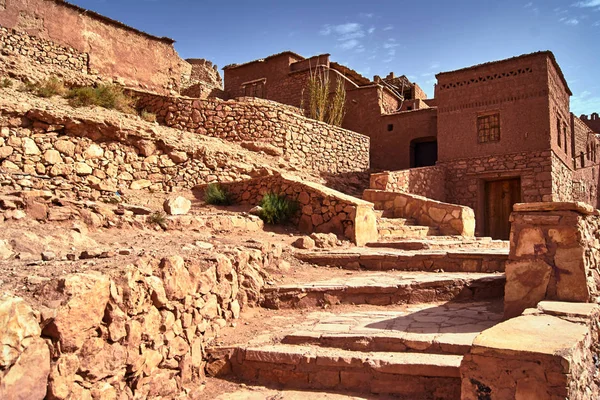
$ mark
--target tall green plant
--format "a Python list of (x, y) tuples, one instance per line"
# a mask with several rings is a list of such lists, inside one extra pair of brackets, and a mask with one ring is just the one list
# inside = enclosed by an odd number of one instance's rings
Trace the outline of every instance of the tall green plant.
[[(335, 93), (330, 97), (330, 89), (331, 83), (328, 71), (321, 68), (317, 67), (314, 69), (310, 69), (309, 78), (307, 84), (306, 91), (308, 94), (308, 105), (305, 110), (307, 117), (320, 121), (326, 122), (332, 125), (341, 126), (345, 113), (345, 103), (346, 95), (344, 81), (341, 77), (337, 79)], [(305, 91), (303, 89), (302, 103), (304, 109), (304, 95)]]

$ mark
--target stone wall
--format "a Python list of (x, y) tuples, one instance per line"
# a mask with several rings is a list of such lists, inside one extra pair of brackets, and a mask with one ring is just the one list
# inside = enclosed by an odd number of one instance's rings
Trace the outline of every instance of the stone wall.
[(88, 55), (70, 47), (58, 45), (49, 40), (40, 39), (36, 37), (0, 26), (0, 45), (3, 53), (8, 54), (17, 54), (28, 57), (36, 64), (46, 64), (58, 66), (62, 68), (84, 73), (88, 73)]
[(228, 249), (187, 260), (178, 256), (156, 259), (143, 259), (109, 276), (93, 272), (69, 275), (42, 284), (35, 292), (37, 312), (21, 300), (14, 298), (3, 298), (0, 307), (2, 347), (0, 397), (8, 399), (127, 398), (176, 398), (180, 396), (199, 398), (197, 391), (205, 376), (205, 346), (217, 337), (220, 330), (239, 316), (240, 310), (249, 304), (257, 304), (265, 275), (264, 269), (277, 262), (282, 248), (266, 245), (261, 249)]
[(223, 89), (223, 82), (218, 70), (217, 66), (212, 64), (212, 62), (204, 59), (185, 59), (191, 66), (191, 71), (188, 82), (184, 82), (185, 89), (181, 91), (182, 95), (195, 98), (203, 98), (214, 97), (225, 98), (227, 97)]
[(564, 163), (562, 159), (552, 152), (552, 201), (564, 202), (573, 201), (573, 171)]
[(550, 302), (541, 302), (536, 309), (530, 309), (523, 315), (504, 322), (484, 331), (475, 339), (470, 353), (464, 356), (461, 366), (462, 387), (461, 400), (496, 399), (538, 399), (559, 400), (563, 399), (580, 400), (595, 399), (600, 396), (600, 389), (598, 385), (597, 348), (599, 336), (600, 310), (593, 304)]
[(444, 235), (458, 235), (470, 237), (474, 237), (475, 227), (475, 218), (473, 210), (467, 207), (458, 205), (445, 203), (433, 200), (420, 196), (404, 193), (388, 192), (370, 189), (365, 191), (363, 198), (375, 204), (375, 208), (379, 210), (384, 210), (384, 216), (388, 215), (395, 218), (408, 218), (413, 219), (420, 225), (430, 226), (438, 228), (440, 233)]
[(297, 224), (299, 229), (304, 232), (334, 233), (351, 241), (360, 246), (377, 240), (376, 217), (373, 208), (373, 204), (344, 194), (321, 185), (305, 181), (295, 177), (284, 175), (276, 175), (239, 182), (226, 183), (221, 185), (233, 195), (235, 202), (257, 205), (266, 193), (284, 194), (291, 200), (297, 200), (299, 207), (299, 211), (293, 222)]
[(266, 143), (280, 149), (284, 157), (288, 158), (291, 163), (314, 171), (320, 171), (334, 174), (348, 172), (363, 171), (369, 168), (369, 138), (363, 135), (307, 118), (293, 112), (293, 108), (269, 101), (244, 99), (225, 101), (218, 99), (210, 99), (204, 100), (179, 97), (166, 97), (140, 92), (135, 94), (139, 99), (138, 106), (156, 114), (159, 122), (171, 127), (236, 142), (252, 141)]
[[(0, 12), (0, 26), (10, 29), (14, 29), (40, 39), (21, 43), (20, 54), (25, 53), (36, 59), (35, 54), (41, 42), (51, 41), (57, 45), (75, 49), (80, 54), (88, 54), (88, 61), (86, 67), (89, 73), (117, 79), (126, 86), (145, 88), (166, 93), (172, 90), (179, 91), (182, 86), (182, 81), (188, 81), (192, 66), (179, 57), (173, 46), (174, 40), (156, 37), (96, 13), (60, 0), (9, 0)], [(63, 65), (69, 68), (70, 64), (68, 58)]]
[(506, 265), (505, 316), (512, 317), (520, 314), (524, 309), (535, 306), (541, 300), (552, 300), (578, 302), (597, 302), (600, 292), (600, 216), (599, 212), (589, 205), (582, 203), (556, 203), (545, 203), (516, 204), (511, 218), (512, 224), (509, 260)]
[(399, 171), (388, 171), (380, 173), (371, 174), (370, 183), (370, 188), (373, 189), (391, 192), (408, 193), (417, 195), (440, 201), (445, 201), (445, 170), (441, 167), (434, 166), (430, 167), (415, 168)]

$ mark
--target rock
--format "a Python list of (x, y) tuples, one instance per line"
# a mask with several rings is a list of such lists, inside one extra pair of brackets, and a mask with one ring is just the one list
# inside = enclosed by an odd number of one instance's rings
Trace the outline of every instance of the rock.
[(294, 243), (293, 241), (293, 246), (294, 246), (300, 249), (304, 249), (309, 250), (314, 248), (315, 246), (315, 241), (311, 238), (306, 236), (298, 238)]
[(43, 330), (44, 335), (60, 341), (62, 352), (74, 352), (81, 348), (85, 341), (90, 337), (96, 335), (95, 329), (102, 323), (110, 294), (110, 281), (108, 277), (98, 274), (73, 274), (62, 278), (56, 279), (43, 286), (39, 289), (40, 301), (44, 305), (53, 309), (59, 299), (61, 304), (56, 310), (56, 317), (45, 326)]
[(48, 164), (54, 165), (55, 164), (62, 163), (62, 158), (57, 150), (50, 149), (45, 152), (43, 156), (43, 161)]
[(8, 368), (14, 364), (25, 349), (27, 345), (27, 339), (32, 338), (39, 338), (41, 331), (39, 324), (32, 308), (21, 298), (8, 296), (0, 296), (0, 344), (1, 348), (0, 355), (0, 371)]
[(7, 158), (13, 153), (14, 149), (10, 146), (1, 146), (0, 149), (0, 160)]
[(11, 219), (18, 220), (22, 219), (26, 217), (26, 213), (22, 210), (9, 210), (4, 213), (4, 217), (7, 219)]
[(166, 213), (170, 215), (184, 215), (188, 213), (191, 207), (191, 201), (179, 195), (178, 197), (165, 200), (163, 207)]
[(66, 140), (59, 140), (54, 143), (54, 148), (60, 152), (68, 156), (73, 157), (75, 154), (75, 144), (70, 141)]
[(23, 138), (22, 141), (22, 145), (23, 151), (25, 155), (39, 155), (41, 152), (39, 148), (33, 139), (29, 138)]
[(540, 260), (528, 260), (524, 261), (508, 261), (506, 264), (506, 280), (504, 304), (504, 310), (505, 318), (511, 318), (520, 315), (525, 309), (535, 307), (539, 302), (545, 298), (546, 292), (550, 279), (552, 267), (546, 263)]
[(43, 203), (30, 199), (27, 203), (26, 207), (28, 207), (26, 211), (28, 216), (37, 220), (45, 220), (48, 216), (48, 212), (49, 210), (47, 205)]
[(188, 156), (187, 153), (180, 151), (172, 151), (168, 153), (168, 155), (173, 162), (178, 164), (186, 162), (188, 160)]
[(321, 248), (329, 248), (337, 246), (338, 239), (336, 235), (332, 233), (314, 233), (310, 235), (310, 238), (314, 240), (316, 247)]
[(259, 216), (262, 214), (263, 208), (259, 206), (256, 206), (249, 210), (249, 214)]
[(198, 241), (194, 242), (194, 244), (197, 248), (205, 250), (210, 250), (214, 248), (213, 244), (206, 242), (201, 241)]
[(41, 253), (42, 260), (45, 261), (51, 261), (55, 259), (56, 259), (56, 255), (54, 252), (50, 251), (45, 251)]
[(92, 143), (86, 150), (83, 154), (83, 155), (85, 159), (97, 159), (102, 158), (104, 154), (104, 150), (98, 145), (94, 143)]
[(79, 163), (75, 163), (74, 169), (76, 174), (82, 176), (87, 175), (91, 175), (93, 171), (92, 167), (87, 164), (83, 162), (77, 162)]
[(135, 215), (149, 215), (153, 213), (153, 211), (151, 208), (137, 205), (133, 205), (124, 203), (120, 205), (125, 209), (125, 210), (130, 211)]
[(283, 150), (277, 147), (267, 143), (257, 142), (241, 142), (240, 146), (251, 151), (258, 152), (263, 152), (266, 154), (274, 156), (283, 156)]
[(136, 145), (141, 155), (145, 156), (143, 157), (148, 157), (153, 155), (157, 150), (156, 144), (152, 141), (148, 140), (140, 140)]
[(133, 181), (130, 186), (130, 189), (135, 190), (139, 190), (147, 188), (151, 186), (152, 184), (152, 182), (148, 180), (144, 179), (140, 179), (140, 180)]
[(0, 260), (7, 260), (11, 258), (14, 254), (10, 245), (6, 240), (0, 240)]
[(163, 259), (160, 264), (162, 274), (162, 278), (164, 282), (166, 295), (169, 300), (180, 300), (196, 289), (194, 288), (189, 273), (182, 258), (178, 256), (172, 256)]
[(4, 399), (19, 400), (41, 400), (46, 398), (48, 377), (50, 373), (50, 352), (47, 345), (44, 340), (38, 337), (33, 339), (26, 349), (22, 353), (14, 365), (2, 376), (0, 376), (0, 398)]

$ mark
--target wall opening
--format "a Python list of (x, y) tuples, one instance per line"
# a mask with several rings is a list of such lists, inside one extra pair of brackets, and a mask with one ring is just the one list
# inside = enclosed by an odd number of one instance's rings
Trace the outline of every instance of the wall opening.
[(436, 165), (438, 158), (437, 137), (426, 137), (412, 140), (410, 146), (410, 167), (414, 168), (432, 166)]
[(387, 127), (387, 131), (393, 131), (393, 126), (394, 128), (393, 124), (388, 124)]

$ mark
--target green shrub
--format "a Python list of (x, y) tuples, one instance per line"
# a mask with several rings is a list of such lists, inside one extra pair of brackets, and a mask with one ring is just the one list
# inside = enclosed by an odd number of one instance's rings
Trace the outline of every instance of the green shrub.
[(233, 203), (233, 199), (231, 195), (227, 189), (223, 188), (220, 184), (216, 183), (210, 183), (206, 188), (204, 195), (204, 199), (207, 204), (218, 205), (230, 205)]
[(156, 122), (157, 120), (156, 114), (149, 112), (145, 109), (141, 111), (140, 116), (142, 119), (148, 122)]
[(262, 209), (259, 216), (268, 224), (281, 224), (286, 223), (295, 215), (299, 208), (297, 201), (288, 199), (285, 195), (280, 195), (273, 193), (267, 193), (260, 202), (260, 206)]
[(24, 92), (29, 92), (40, 97), (49, 98), (56, 95), (64, 96), (67, 92), (67, 89), (65, 88), (64, 83), (55, 77), (53, 77), (38, 83), (29, 82), (25, 82), (18, 90)]
[(160, 226), (161, 228), (166, 229), (167, 227), (167, 218), (165, 213), (163, 212), (158, 211), (148, 216), (147, 221), (148, 223), (152, 224), (156, 224)]
[(75, 107), (88, 106), (99, 106), (108, 109), (113, 109), (127, 113), (135, 113), (133, 106), (136, 100), (133, 97), (125, 93), (121, 87), (111, 84), (103, 84), (96, 87), (81, 87), (71, 89), (67, 95), (70, 104)]
[(0, 83), (0, 87), (5, 88), (7, 88), (12, 87), (13, 83), (9, 78), (3, 78), (1, 82)]

